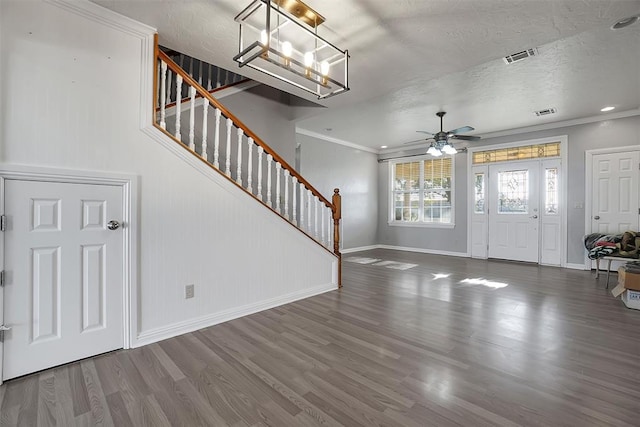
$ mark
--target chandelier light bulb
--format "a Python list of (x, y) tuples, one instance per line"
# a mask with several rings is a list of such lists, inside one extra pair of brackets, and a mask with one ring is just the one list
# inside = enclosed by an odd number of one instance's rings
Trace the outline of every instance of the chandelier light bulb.
[(287, 41), (286, 41), (282, 43), (282, 52), (284, 56), (288, 58), (291, 57), (293, 50), (291, 43)]
[(330, 64), (326, 61), (322, 61), (320, 65), (321, 72), (323, 76), (327, 76), (329, 73), (330, 68)]
[(305, 67), (310, 67), (313, 65), (314, 57), (313, 52), (306, 52), (304, 56), (304, 63)]
[(268, 43), (268, 36), (266, 30), (262, 30), (260, 33), (260, 38), (261, 44), (266, 46)]

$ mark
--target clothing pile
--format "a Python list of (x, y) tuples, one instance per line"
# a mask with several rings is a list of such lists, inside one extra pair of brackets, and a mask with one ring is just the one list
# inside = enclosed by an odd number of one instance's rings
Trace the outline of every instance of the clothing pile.
[(588, 257), (591, 259), (598, 259), (607, 256), (617, 256), (631, 258), (639, 258), (640, 252), (640, 232), (628, 231), (622, 234), (612, 235), (608, 235), (597, 233), (589, 234), (584, 237), (584, 243), (585, 247), (588, 251)]

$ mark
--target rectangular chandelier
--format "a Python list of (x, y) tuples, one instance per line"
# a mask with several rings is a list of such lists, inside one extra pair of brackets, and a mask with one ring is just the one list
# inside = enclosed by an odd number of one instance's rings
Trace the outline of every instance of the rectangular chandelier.
[(233, 58), (241, 67), (248, 66), (313, 94), (322, 99), (348, 91), (348, 51), (339, 49), (317, 34), (318, 26), (324, 22), (324, 18), (299, 0), (255, 0), (234, 18), (239, 24), (239, 53)]

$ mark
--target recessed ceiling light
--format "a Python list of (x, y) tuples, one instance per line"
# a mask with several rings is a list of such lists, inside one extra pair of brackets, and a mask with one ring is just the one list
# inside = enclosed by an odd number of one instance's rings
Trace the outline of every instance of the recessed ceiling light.
[(604, 112), (606, 112), (611, 111), (615, 109), (616, 108), (612, 106), (608, 106), (603, 108), (599, 111)]
[(612, 25), (611, 29), (616, 30), (621, 29), (634, 24), (639, 21), (639, 17), (637, 16), (632, 16), (620, 20), (613, 25)]
[(384, 149), (388, 147), (389, 146), (383, 145), (379, 148)]

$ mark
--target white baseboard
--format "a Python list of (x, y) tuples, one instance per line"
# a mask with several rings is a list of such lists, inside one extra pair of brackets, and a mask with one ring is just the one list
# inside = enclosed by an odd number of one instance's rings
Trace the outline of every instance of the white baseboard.
[(388, 245), (377, 245), (378, 248), (383, 249), (397, 250), (402, 251), (422, 253), (430, 254), (451, 256), (462, 257), (471, 257), (468, 253), (444, 251), (440, 250), (432, 249), (417, 248), (407, 247)]
[(336, 290), (337, 286), (332, 283), (317, 286), (312, 288), (294, 292), (281, 296), (212, 314), (180, 322), (141, 332), (132, 344), (132, 348), (139, 347), (187, 333), (200, 329), (222, 323), (241, 317), (289, 303), (331, 291)]
[(380, 245), (368, 245), (370, 246), (353, 247), (355, 248), (342, 249), (341, 252), (342, 254), (346, 254), (363, 251), (376, 249), (380, 248)]
[(587, 270), (587, 269), (584, 264), (568, 263), (565, 266), (565, 268), (569, 269), (582, 270)]

